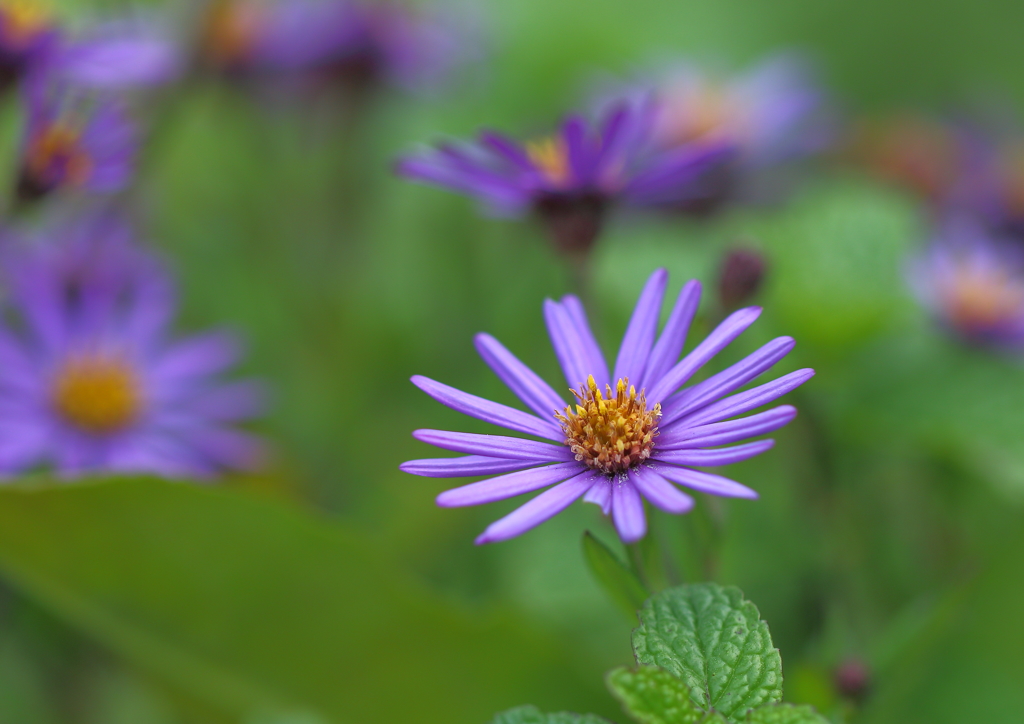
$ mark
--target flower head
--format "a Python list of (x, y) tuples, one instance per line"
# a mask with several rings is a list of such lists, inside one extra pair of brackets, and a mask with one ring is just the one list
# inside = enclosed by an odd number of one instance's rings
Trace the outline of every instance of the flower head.
[(650, 102), (621, 103), (609, 109), (598, 124), (592, 124), (578, 116), (569, 116), (553, 136), (522, 143), (492, 132), (481, 132), (478, 142), (459, 146), (444, 143), (435, 150), (400, 160), (397, 172), (416, 180), (442, 186), (480, 199), (491, 212), (506, 215), (536, 213), (547, 226), (557, 246), (566, 252), (586, 251), (599, 233), (607, 210), (617, 204), (640, 207), (663, 206), (701, 196), (708, 175), (730, 159), (731, 146), (718, 142), (688, 144), (672, 150), (651, 151), (650, 134), (655, 108)]
[(49, 73), (41, 72), (29, 80), (25, 93), (28, 109), (28, 118), (21, 146), (17, 193), (22, 200), (35, 200), (61, 188), (72, 188), (102, 193), (116, 192), (125, 187), (132, 177), (137, 147), (137, 132), (122, 106), (114, 99), (53, 78)]
[(699, 305), (700, 285), (695, 280), (685, 284), (659, 337), (656, 332), (668, 274), (660, 269), (650, 277), (639, 299), (613, 367), (609, 368), (592, 334), (580, 301), (572, 296), (545, 302), (544, 313), (551, 339), (574, 399), (565, 399), (488, 334), (477, 335), (476, 346), (484, 360), (533, 413), (526, 412), (471, 395), (424, 377), (414, 377), (412, 382), (436, 400), (462, 413), (538, 439), (429, 430), (416, 430), (414, 437), (440, 448), (469, 454), (465, 457), (417, 460), (402, 464), (402, 471), (431, 477), (498, 476), (441, 493), (439, 506), (464, 506), (492, 502), (547, 488), (544, 492), (487, 528), (476, 542), (494, 542), (517, 536), (560, 512), (579, 498), (597, 504), (611, 517), (623, 542), (635, 542), (647, 532), (643, 500), (672, 513), (686, 513), (694, 503), (677, 485), (720, 496), (756, 498), (756, 492), (730, 479), (697, 469), (742, 461), (771, 448), (774, 441), (764, 440), (723, 447), (776, 430), (792, 420), (797, 410), (785, 405), (746, 417), (738, 417), (778, 398), (813, 376), (813, 370), (800, 370), (742, 392), (737, 391), (769, 369), (790, 351), (795, 343), (788, 336), (775, 339), (745, 359), (691, 386), (683, 385), (757, 318), (761, 309), (752, 307), (736, 311), (688, 354), (679, 359), (688, 329)]
[(927, 250), (911, 262), (910, 279), (913, 290), (921, 301), (943, 325), (969, 342), (1013, 349), (1024, 348), (1024, 256), (1018, 246), (992, 237), (980, 224), (960, 217), (947, 221)]
[(0, 474), (13, 475), (41, 467), (63, 475), (118, 472), (151, 473), (164, 476), (211, 476), (225, 469), (250, 467), (258, 461), (259, 445), (252, 437), (232, 428), (233, 423), (256, 415), (260, 404), (260, 390), (251, 382), (224, 382), (218, 377), (238, 359), (237, 345), (232, 336), (220, 332), (171, 342), (167, 329), (175, 308), (172, 283), (156, 259), (132, 244), (126, 228), (108, 217), (95, 217), (62, 230), (62, 239), (38, 239), (29, 247), (21, 239), (7, 242), (3, 282), (9, 291), (7, 322), (0, 326)]
[(37, 0), (0, 0), (0, 90), (7, 88), (23, 77), (28, 70), (46, 55), (57, 38), (57, 32), (51, 16), (42, 3)]

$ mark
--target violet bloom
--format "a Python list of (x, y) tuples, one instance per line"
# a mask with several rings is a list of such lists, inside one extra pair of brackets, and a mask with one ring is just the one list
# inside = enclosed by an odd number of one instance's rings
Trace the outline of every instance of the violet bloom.
[(64, 230), (59, 243), (8, 246), (4, 260), (4, 283), (8, 291), (6, 322), (0, 326), (0, 473), (13, 476), (40, 468), (64, 476), (100, 473), (150, 473), (168, 477), (210, 477), (227, 468), (249, 468), (258, 461), (260, 449), (255, 439), (232, 426), (258, 413), (260, 392), (251, 381), (225, 382), (219, 378), (238, 358), (238, 346), (231, 334), (213, 333), (172, 342), (167, 329), (175, 308), (171, 281), (157, 261), (130, 242), (125, 228), (107, 219), (92, 219)]
[(917, 297), (942, 325), (969, 342), (1016, 350), (1024, 349), (1024, 254), (1018, 245), (992, 237), (980, 224), (961, 218), (947, 221), (927, 250), (911, 261), (910, 284)]
[(18, 82), (28, 71), (45, 57), (56, 40), (57, 32), (50, 15), (42, 3), (31, 0), (0, 0), (0, 91), (6, 90)]
[(118, 101), (104, 94), (98, 94), (53, 78), (50, 74), (41, 72), (28, 79), (25, 94), (27, 105), (27, 122), (21, 146), (17, 192), (19, 199), (31, 202), (64, 187), (100, 193), (111, 193), (123, 189), (132, 178), (138, 141), (136, 128)]
[(554, 136), (521, 144), (500, 134), (484, 131), (476, 143), (463, 145), (441, 144), (434, 150), (399, 160), (397, 172), (412, 179), (445, 187), (480, 199), (489, 211), (502, 215), (536, 214), (546, 226), (558, 249), (573, 256), (588, 251), (601, 230), (607, 212), (612, 206), (643, 207), (667, 206), (703, 196), (707, 177), (729, 160), (732, 150), (730, 144), (718, 142), (686, 144), (671, 150), (651, 152), (649, 135), (656, 108), (649, 103), (623, 103), (609, 109), (599, 123), (593, 124), (576, 115), (567, 118)]
[(476, 397), (418, 375), (411, 381), (439, 402), (471, 416), (541, 440), (492, 435), (425, 430), (415, 431), (414, 438), (443, 449), (469, 454), (464, 457), (408, 461), (400, 467), (406, 472), (431, 477), (498, 476), (444, 492), (437, 498), (440, 506), (476, 505), (550, 488), (486, 529), (476, 543), (501, 541), (519, 535), (560, 512), (580, 497), (601, 507), (612, 519), (623, 542), (638, 541), (647, 532), (643, 500), (677, 515), (691, 509), (694, 501), (676, 485), (720, 496), (756, 498), (756, 492), (727, 478), (697, 469), (737, 463), (772, 448), (772, 439), (719, 448), (773, 431), (794, 419), (796, 408), (784, 405), (746, 417), (736, 418), (772, 401), (811, 378), (814, 370), (802, 369), (743, 392), (736, 391), (775, 365), (795, 344), (790, 337), (777, 338), (743, 360), (698, 383), (683, 387), (695, 374), (759, 316), (761, 309), (755, 306), (736, 311), (680, 361), (686, 333), (699, 305), (700, 283), (691, 280), (683, 288), (659, 338), (656, 334), (668, 273), (659, 269), (648, 280), (629, 324), (611, 373), (590, 329), (580, 301), (574, 296), (544, 303), (544, 313), (549, 333), (574, 399), (565, 400), (491, 336), (478, 334), (475, 345), (485, 361), (534, 414)]

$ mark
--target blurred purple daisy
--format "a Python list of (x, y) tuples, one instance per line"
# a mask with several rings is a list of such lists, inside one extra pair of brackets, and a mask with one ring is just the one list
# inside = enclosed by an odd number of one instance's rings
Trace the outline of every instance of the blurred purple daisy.
[(1017, 350), (1024, 348), (1024, 254), (1018, 245), (992, 237), (981, 224), (961, 217), (945, 221), (928, 248), (910, 263), (910, 284), (917, 297), (942, 325), (969, 342)]
[(51, 16), (42, 3), (31, 0), (0, 0), (0, 92), (14, 85), (38, 62), (47, 55), (57, 37), (57, 33)]
[(656, 107), (649, 102), (621, 103), (609, 109), (598, 124), (590, 124), (579, 116), (568, 116), (554, 136), (521, 144), (505, 136), (485, 130), (474, 144), (440, 144), (436, 149), (399, 160), (397, 171), (408, 178), (448, 188), (480, 199), (491, 213), (514, 216), (532, 212), (541, 219), (558, 249), (572, 256), (587, 252), (599, 234), (608, 210), (615, 205), (638, 207), (667, 206), (702, 196), (707, 177), (729, 160), (733, 148), (726, 142), (685, 144), (675, 149), (652, 152), (649, 139)]
[(469, 454), (463, 457), (407, 461), (400, 468), (406, 472), (429, 477), (498, 476), (447, 491), (438, 496), (438, 504), (447, 507), (476, 505), (550, 488), (489, 527), (477, 539), (477, 544), (505, 540), (521, 534), (557, 514), (579, 498), (598, 505), (611, 518), (623, 542), (634, 543), (647, 533), (643, 500), (677, 515), (691, 510), (694, 501), (676, 485), (720, 496), (756, 498), (756, 492), (730, 479), (697, 469), (737, 463), (772, 448), (772, 439), (721, 447), (765, 434), (786, 425), (796, 414), (795, 408), (784, 405), (746, 417), (736, 417), (771, 402), (809, 379), (815, 373), (805, 368), (743, 392), (736, 392), (782, 359), (795, 345), (790, 337), (777, 338), (743, 360), (689, 387), (682, 385), (760, 316), (758, 306), (735, 311), (692, 351), (679, 360), (688, 328), (698, 308), (701, 284), (691, 280), (683, 288), (659, 337), (656, 332), (668, 276), (664, 269), (652, 274), (639, 298), (611, 373), (590, 329), (581, 302), (574, 296), (544, 303), (544, 315), (552, 342), (574, 399), (568, 403), (490, 335), (478, 334), (475, 344), (483, 359), (535, 415), (477, 397), (417, 375), (411, 381), (439, 402), (468, 415), (542, 440), (421, 429), (413, 437), (440, 448)]
[(98, 94), (56, 79), (48, 72), (38, 72), (27, 80), (25, 91), (28, 118), (21, 146), (17, 194), (21, 201), (34, 201), (62, 188), (73, 188), (102, 193), (111, 193), (123, 189), (132, 178), (138, 141), (136, 128), (119, 102), (105, 94)]
[(230, 334), (216, 333), (170, 342), (167, 328), (175, 310), (172, 282), (155, 259), (132, 244), (126, 227), (101, 216), (64, 230), (61, 239), (38, 239), (27, 247), (22, 240), (6, 240), (3, 280), (9, 291), (6, 321), (0, 328), (0, 474), (15, 475), (42, 468), (66, 477), (94, 473), (149, 473), (169, 477), (211, 477), (226, 469), (252, 468), (260, 459), (260, 445), (251, 435), (234, 429), (232, 424), (255, 416), (261, 405), (261, 391), (252, 381), (224, 382), (218, 377), (238, 359), (238, 344)]

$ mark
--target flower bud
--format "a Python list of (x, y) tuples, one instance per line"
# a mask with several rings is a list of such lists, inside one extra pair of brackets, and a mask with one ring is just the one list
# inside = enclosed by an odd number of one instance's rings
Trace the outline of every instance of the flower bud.
[(719, 300), (723, 308), (729, 310), (740, 307), (756, 295), (761, 285), (767, 267), (764, 258), (759, 252), (750, 249), (739, 248), (728, 251), (721, 265), (718, 281)]

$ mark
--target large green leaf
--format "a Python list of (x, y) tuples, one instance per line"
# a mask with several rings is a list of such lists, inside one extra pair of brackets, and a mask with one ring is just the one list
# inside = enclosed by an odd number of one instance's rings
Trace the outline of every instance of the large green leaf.
[(695, 702), (704, 710), (716, 709), (729, 719), (739, 718), (750, 708), (782, 700), (782, 671), (780, 653), (773, 646), (767, 624), (761, 620), (754, 604), (743, 599), (740, 589), (704, 583), (674, 587), (651, 597), (639, 613), (641, 624), (633, 633), (634, 649), (638, 663), (660, 666), (683, 680), (690, 689)]
[(527, 705), (500, 713), (492, 720), (491, 724), (609, 724), (606, 719), (590, 714), (581, 715), (567, 712), (544, 713), (533, 706)]
[(750, 711), (746, 720), (747, 724), (828, 724), (828, 720), (821, 716), (810, 706), (799, 706), (788, 704), (777, 704), (758, 708)]
[(697, 724), (704, 719), (705, 713), (697, 707), (691, 699), (691, 692), (684, 682), (669, 672), (654, 666), (642, 666), (635, 670), (623, 668), (615, 669), (607, 675), (607, 684), (632, 718), (642, 724)]
[(401, 576), (397, 565), (379, 556), (356, 535), (287, 504), (233, 491), (141, 479), (124, 479), (101, 483), (31, 489), (8, 487), (0, 490), (0, 572), (73, 624), (146, 668), (230, 711), (246, 714), (263, 711), (316, 713), (330, 721), (371, 722), (477, 722), (486, 720), (497, 707), (524, 697), (582, 705), (572, 667), (557, 650), (570, 645), (540, 636), (506, 614), (483, 615), (447, 605)]

